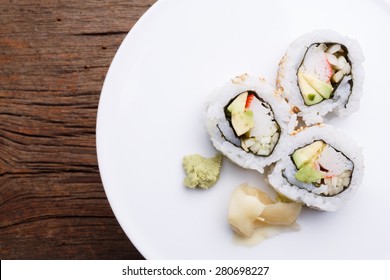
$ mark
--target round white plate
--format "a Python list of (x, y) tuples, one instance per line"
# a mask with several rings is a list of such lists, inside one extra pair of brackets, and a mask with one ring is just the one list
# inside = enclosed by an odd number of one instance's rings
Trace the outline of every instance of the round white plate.
[[(390, 258), (390, 185), (387, 177), (390, 154), (386, 129), (389, 125), (390, 92), (389, 88), (390, 6), (386, 0), (343, 1), (339, 0), (320, 1), (290, 0), (267, 1), (251, 0), (160, 0), (143, 16), (130, 32), (119, 49), (108, 72), (101, 95), (97, 121), (97, 147), (99, 166), (105, 190), (112, 208), (120, 224), (132, 242), (147, 259), (377, 259)], [(206, 191), (188, 189), (183, 185), (184, 173), (181, 163), (183, 156), (194, 153), (210, 156), (216, 153), (209, 140), (203, 121), (203, 106), (208, 94), (234, 76), (244, 73), (265, 77), (269, 82), (274, 83), (279, 62), (290, 42), (298, 36), (316, 29), (332, 29), (359, 41), (366, 57), (365, 65), (366, 77), (360, 111), (347, 118), (331, 121), (352, 136), (364, 150), (366, 168), (364, 182), (353, 198), (339, 211), (330, 213), (304, 209), (298, 220), (300, 230), (281, 234), (265, 240), (256, 246), (243, 246), (236, 243), (227, 221), (227, 208), (231, 193), (243, 181), (264, 189), (268, 188), (263, 176), (255, 172), (241, 169), (225, 159), (218, 184)]]

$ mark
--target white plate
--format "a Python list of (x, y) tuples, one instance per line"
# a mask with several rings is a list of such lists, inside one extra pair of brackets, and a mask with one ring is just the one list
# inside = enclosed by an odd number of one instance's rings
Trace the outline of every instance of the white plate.
[[(124, 40), (113, 61), (105, 81), (98, 110), (97, 131), (97, 147), (100, 171), (107, 196), (117, 219), (132, 242), (147, 259), (375, 259), (390, 258), (390, 193), (388, 161), (390, 157), (388, 142), (385, 132), (388, 127), (390, 96), (389, 83), (390, 7), (387, 1), (349, 1), (331, 0), (318, 2), (299, 0), (258, 1), (260, 0), (162, 0), (156, 3), (139, 21)], [(366, 57), (365, 67), (366, 77), (360, 111), (347, 118), (331, 122), (347, 131), (364, 149), (366, 169), (364, 183), (353, 198), (340, 211), (328, 213), (305, 209), (299, 218), (300, 231), (281, 234), (252, 247), (237, 245), (227, 222), (227, 209), (229, 197), (236, 186), (245, 181), (262, 188), (267, 188), (264, 178), (255, 172), (243, 170), (224, 160), (220, 181), (208, 191), (189, 190), (183, 186), (184, 173), (181, 163), (183, 155), (194, 153), (210, 156), (215, 153), (203, 124), (203, 103), (212, 89), (223, 84), (232, 77), (245, 72), (264, 77), (271, 82), (275, 80), (278, 63), (291, 41), (301, 34), (320, 28), (330, 28), (359, 41)]]

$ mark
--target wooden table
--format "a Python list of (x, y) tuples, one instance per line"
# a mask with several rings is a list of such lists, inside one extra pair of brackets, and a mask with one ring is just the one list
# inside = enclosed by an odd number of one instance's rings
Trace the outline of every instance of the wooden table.
[(133, 246), (120, 227), (111, 210), (102, 185), (97, 162), (95, 140), (95, 129), (98, 104), (101, 90), (107, 70), (122, 40), (142, 14), (153, 4), (156, 0), (56, 0), (0, 0), (0, 259), (143, 259), (142, 255)]

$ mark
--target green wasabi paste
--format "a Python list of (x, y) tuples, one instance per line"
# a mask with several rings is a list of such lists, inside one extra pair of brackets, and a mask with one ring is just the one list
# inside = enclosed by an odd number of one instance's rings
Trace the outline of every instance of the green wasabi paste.
[(183, 166), (187, 175), (184, 180), (185, 186), (192, 188), (201, 187), (199, 188), (207, 189), (212, 186), (216, 183), (219, 177), (222, 160), (222, 155), (218, 153), (215, 157), (207, 158), (203, 157), (197, 154), (189, 155), (183, 158)]

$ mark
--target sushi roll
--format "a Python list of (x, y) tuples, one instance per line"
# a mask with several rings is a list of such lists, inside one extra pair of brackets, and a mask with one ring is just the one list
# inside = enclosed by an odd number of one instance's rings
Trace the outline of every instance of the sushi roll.
[(276, 94), (276, 90), (263, 79), (253, 77), (245, 74), (231, 80), (224, 86), (216, 91), (212, 98), (207, 102), (206, 109), (206, 126), (212, 142), (216, 149), (222, 153), (235, 163), (245, 168), (253, 169), (263, 173), (264, 167), (269, 165), (278, 160), (282, 153), (281, 145), (289, 130), (292, 130), (295, 124), (291, 117), (290, 107), (285, 100)]
[(292, 136), (286, 147), (285, 155), (275, 166), (268, 176), (269, 182), (277, 192), (294, 201), (303, 203), (312, 208), (328, 211), (334, 211), (340, 208), (352, 195), (361, 184), (364, 170), (363, 157), (361, 148), (357, 147), (354, 141), (342, 133), (331, 126), (327, 125), (318, 125), (306, 128)]
[(319, 30), (302, 36), (298, 38), (290, 45), (280, 63), (279, 68), (277, 82), (277, 88), (307, 125), (310, 125), (322, 122), (324, 117), (330, 112), (334, 112), (337, 116), (344, 117), (358, 110), (361, 96), (364, 77), (364, 71), (362, 65), (364, 59), (361, 48), (356, 41), (329, 30)]

